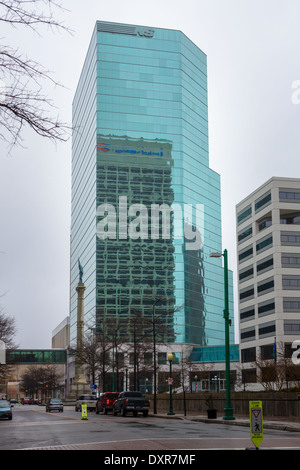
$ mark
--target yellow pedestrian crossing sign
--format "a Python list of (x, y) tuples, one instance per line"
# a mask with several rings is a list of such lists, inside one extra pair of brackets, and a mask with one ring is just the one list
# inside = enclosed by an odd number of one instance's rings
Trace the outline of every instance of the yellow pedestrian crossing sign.
[(250, 423), (251, 439), (256, 448), (258, 448), (261, 443), (263, 439), (263, 423), (262, 402), (260, 401), (251, 401), (250, 404)]

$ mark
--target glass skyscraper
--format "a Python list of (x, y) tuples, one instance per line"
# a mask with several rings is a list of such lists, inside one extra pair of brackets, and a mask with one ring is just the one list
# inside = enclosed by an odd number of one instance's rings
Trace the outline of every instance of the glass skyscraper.
[[(180, 31), (97, 21), (95, 27), (73, 102), (72, 187), (70, 328), (70, 342), (76, 339), (78, 264), (79, 259), (84, 270), (85, 296), (85, 325), (96, 329), (106, 318), (115, 318), (123, 323), (124, 332), (137, 311), (143, 317), (159, 314), (164, 320), (165, 332), (164, 341), (174, 343), (189, 343), (197, 346), (224, 345), (224, 276), (221, 259), (209, 258), (210, 252), (222, 251), (221, 228), (220, 178), (209, 166), (208, 130), (207, 75), (206, 55)], [(230, 314), (233, 321), (232, 272), (229, 281)], [(234, 330), (232, 322), (231, 343)]]

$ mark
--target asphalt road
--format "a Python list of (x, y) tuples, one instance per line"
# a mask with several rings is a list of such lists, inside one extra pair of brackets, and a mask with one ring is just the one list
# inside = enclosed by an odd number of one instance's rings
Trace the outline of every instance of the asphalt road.
[[(186, 459), (200, 450), (237, 450), (254, 449), (248, 427), (214, 423), (205, 423), (186, 420), (139, 416), (135, 418), (129, 415), (125, 417), (88, 413), (88, 420), (82, 420), (80, 413), (76, 413), (73, 407), (66, 407), (63, 413), (54, 412), (46, 413), (44, 407), (28, 405), (20, 406), (15, 405), (13, 409), (13, 421), (0, 420), (0, 450), (93, 450), (112, 451), (116, 453), (120, 451), (145, 451), (147, 456), (151, 451), (167, 453), (178, 451), (187, 452)], [(276, 430), (265, 430), (264, 437), (260, 449), (295, 449), (300, 450), (300, 432), (291, 432)], [(161, 462), (161, 464), (177, 462)]]

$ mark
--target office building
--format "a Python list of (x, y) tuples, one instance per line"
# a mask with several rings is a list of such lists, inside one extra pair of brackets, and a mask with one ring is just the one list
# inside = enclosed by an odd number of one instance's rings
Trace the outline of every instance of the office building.
[(240, 351), (244, 383), (257, 383), (263, 378), (256, 375), (262, 373), (262, 365), (284, 357), (292, 358), (292, 342), (300, 338), (300, 297), (299, 293), (300, 281), (300, 179), (292, 178), (277, 178), (273, 177), (238, 204), (236, 208), (237, 224), (239, 303)]
[[(207, 82), (207, 66), (206, 55), (180, 31), (97, 21), (93, 33), (73, 102), (72, 191), (70, 321), (70, 341), (74, 343), (76, 336), (76, 286), (78, 282), (78, 259), (84, 269), (85, 297), (85, 325), (100, 329), (105, 320), (118, 320), (122, 326), (121, 333), (127, 335), (131, 321), (137, 313), (144, 318), (151, 318), (155, 315), (163, 318), (164, 341), (174, 344), (188, 343), (203, 346), (224, 344), (224, 276), (221, 259), (209, 258), (209, 252), (222, 252), (220, 189), (220, 176), (209, 168)], [(233, 320), (232, 275), (230, 271), (230, 307)], [(234, 327), (232, 323), (231, 342), (234, 337)]]

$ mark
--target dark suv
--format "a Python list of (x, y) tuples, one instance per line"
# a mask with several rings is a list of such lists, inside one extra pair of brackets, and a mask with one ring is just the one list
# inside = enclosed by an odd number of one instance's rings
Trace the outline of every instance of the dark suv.
[(97, 400), (96, 407), (96, 414), (99, 414), (100, 411), (105, 413), (106, 414), (113, 409), (113, 405), (115, 401), (118, 397), (119, 396), (119, 392), (106, 392)]

